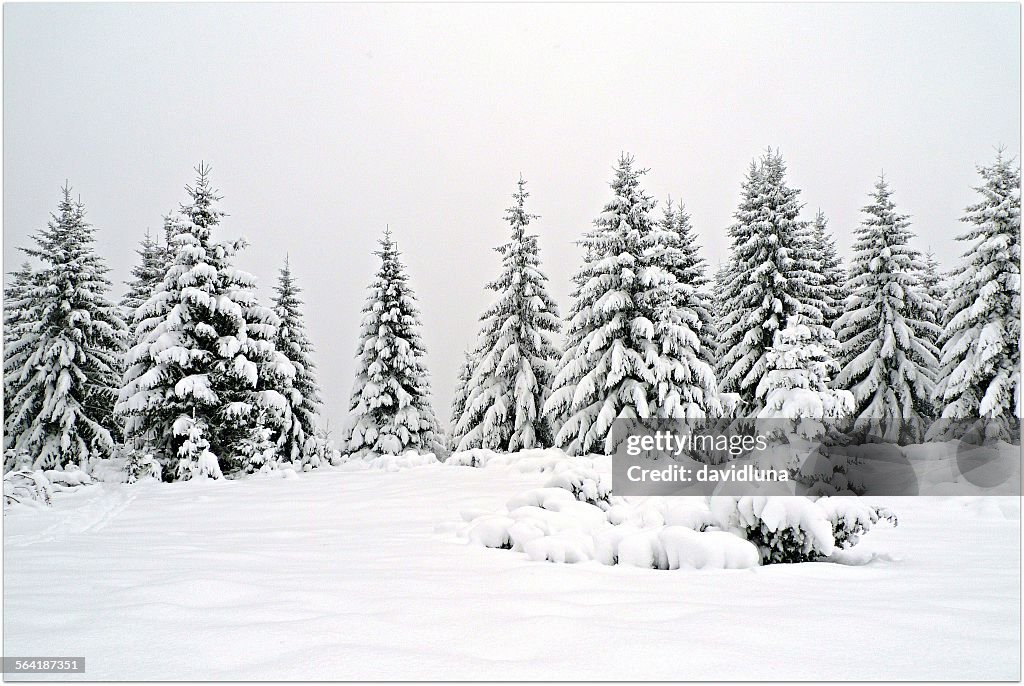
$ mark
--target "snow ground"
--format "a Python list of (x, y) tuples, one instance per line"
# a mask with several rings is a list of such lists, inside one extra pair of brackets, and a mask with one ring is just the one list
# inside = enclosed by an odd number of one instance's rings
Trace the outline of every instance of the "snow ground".
[(239, 481), (163, 484), (100, 484), (58, 494), (47, 511), (17, 506), (4, 517), (4, 655), (86, 656), (86, 679), (596, 679), (1020, 679), (1020, 498), (874, 498), (899, 513), (900, 526), (871, 530), (849, 556), (863, 564), (808, 563), (743, 570), (657, 571), (587, 562), (575, 566), (529, 561), (524, 554), (474, 546), (436, 527), (473, 508), (493, 510), (522, 490), (539, 487), (549, 475), (521, 473), (509, 467), (479, 469), (434, 464), (397, 471), (326, 469), (287, 479), (264, 476)]

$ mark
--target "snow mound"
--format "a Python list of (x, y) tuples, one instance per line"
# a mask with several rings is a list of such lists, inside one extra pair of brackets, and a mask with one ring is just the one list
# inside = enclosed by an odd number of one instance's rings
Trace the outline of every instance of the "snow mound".
[(503, 468), (518, 473), (526, 474), (533, 473), (555, 473), (579, 467), (598, 470), (605, 473), (610, 472), (610, 456), (573, 457), (558, 448), (524, 450), (513, 453), (499, 453), (483, 448), (474, 448), (469, 450), (453, 452), (445, 461), (445, 465), (492, 469)]
[(363, 469), (388, 472), (396, 472), (416, 467), (441, 464), (434, 453), (418, 453), (413, 450), (409, 450), (399, 455), (369, 453), (364, 455), (358, 454), (349, 455), (342, 463), (341, 468), (347, 470), (359, 470)]
[(16, 470), (5, 474), (3, 479), (4, 491), (4, 508), (18, 504), (34, 506), (47, 506), (52, 504), (52, 496), (50, 484), (42, 471)]
[(94, 479), (89, 474), (82, 470), (77, 468), (70, 468), (66, 470), (45, 470), (44, 474), (47, 480), (58, 490), (77, 487), (94, 483)]

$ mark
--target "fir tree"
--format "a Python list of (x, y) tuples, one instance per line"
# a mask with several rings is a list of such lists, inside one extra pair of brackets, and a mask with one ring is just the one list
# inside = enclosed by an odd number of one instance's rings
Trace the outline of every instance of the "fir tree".
[(281, 430), (276, 440), (279, 456), (294, 462), (299, 461), (307, 449), (306, 442), (316, 436), (319, 410), (321, 405), (320, 389), (316, 379), (316, 366), (312, 358), (314, 348), (307, 334), (302, 309), (301, 288), (296, 284), (287, 255), (275, 288), (274, 311), (279, 321), (275, 342), (276, 349), (287, 357), (295, 369), (295, 374), (285, 388), (279, 390), (289, 399), (291, 420)]
[(845, 289), (846, 274), (837, 251), (834, 237), (828, 230), (828, 220), (819, 208), (811, 225), (811, 234), (810, 238), (813, 252), (812, 259), (818, 266), (822, 322), (830, 330), (843, 311), (845, 300)]
[(294, 375), (294, 369), (284, 356), (275, 351), (273, 341), (278, 321), (273, 312), (257, 303), (254, 277), (232, 266), (232, 257), (246, 245), (244, 240), (216, 244), (211, 234), (224, 215), (215, 205), (220, 198), (210, 184), (208, 166), (199, 165), (196, 186), (186, 188), (192, 202), (181, 207), (182, 229), (173, 239), (175, 259), (147, 302), (137, 310), (134, 347), (130, 350), (117, 410), (126, 420), (126, 432), (140, 447), (149, 445), (163, 462), (183, 461), (177, 465), (178, 478), (213, 477), (240, 467), (239, 450), (242, 441), (250, 437), (260, 412), (265, 412), (279, 424), (287, 418), (289, 403), (274, 388), (280, 385), (279, 377)]
[(792, 420), (798, 433), (809, 438), (821, 435), (827, 430), (821, 420), (842, 418), (853, 411), (853, 398), (849, 392), (830, 390), (829, 385), (832, 375), (838, 368), (835, 358), (837, 346), (831, 330), (805, 326), (798, 317), (791, 317), (786, 328), (775, 333), (773, 344), (767, 354), (768, 371), (762, 378), (755, 395), (763, 402), (760, 417), (770, 420), (775, 419)]
[(459, 367), (450, 412), (450, 429), (447, 435), (449, 452), (455, 452), (463, 436), (458, 431), (458, 420), (463, 416), (470, 391), (470, 383), (476, 363), (472, 350), (464, 350), (463, 355), (463, 360)]
[(969, 228), (957, 238), (968, 246), (950, 280), (948, 318), (942, 338), (941, 365), (934, 397), (941, 405), (943, 418), (953, 420), (985, 418), (1004, 436), (1012, 436), (1021, 416), (1020, 321), (1020, 167), (1000, 152), (992, 165), (978, 168), (983, 184), (976, 188), (981, 197), (978, 202), (968, 207), (963, 221)]
[(33, 284), (34, 271), (30, 262), (26, 261), (16, 270), (10, 273), (10, 280), (4, 291), (4, 342), (5, 348), (15, 340), (18, 335), (18, 323), (27, 310), (27, 304), (23, 299), (28, 295)]
[(717, 361), (717, 335), (715, 307), (708, 293), (709, 281), (706, 275), (706, 262), (699, 254), (699, 247), (696, 235), (692, 227), (690, 217), (682, 203), (674, 209), (670, 198), (666, 204), (662, 226), (665, 231), (674, 231), (678, 252), (670, 251), (666, 253), (666, 267), (675, 277), (680, 286), (677, 292), (676, 306), (682, 310), (691, 310), (700, 326), (694, 325), (697, 345), (691, 347), (697, 357), (713, 369)]
[(842, 369), (834, 381), (834, 388), (852, 391), (855, 402), (856, 428), (888, 441), (915, 442), (921, 438), (923, 420), (931, 414), (930, 397), (933, 387), (931, 372), (935, 366), (935, 348), (929, 341), (936, 327), (919, 317), (925, 306), (919, 276), (923, 268), (918, 252), (909, 246), (912, 233), (907, 215), (897, 213), (889, 187), (882, 176), (876, 184), (871, 203), (861, 210), (866, 216), (858, 230), (849, 275), (845, 311), (835, 325), (843, 354)]
[(357, 354), (358, 367), (350, 403), (351, 428), (346, 441), (350, 453), (400, 454), (407, 450), (441, 453), (443, 444), (429, 399), (429, 376), (424, 364), (425, 350), (420, 335), (419, 311), (396, 245), (387, 229), (375, 254), (381, 259), (381, 265), (373, 282), (365, 305)]
[(553, 440), (552, 428), (541, 411), (550, 391), (557, 351), (551, 337), (560, 330), (557, 308), (547, 290), (547, 278), (540, 270), (539, 248), (536, 235), (527, 233), (526, 228), (537, 216), (525, 212), (525, 200), (529, 196), (521, 177), (513, 197), (515, 204), (507, 210), (506, 219), (511, 227), (511, 240), (495, 249), (502, 255), (502, 270), (498, 279), (487, 286), (497, 294), (496, 300), (481, 317), (482, 323), (474, 356), (476, 363), (469, 381), (463, 411), (454, 430), (460, 435), (459, 450), (481, 447), (502, 452), (550, 446)]
[(152, 237), (151, 233), (148, 229), (136, 252), (139, 256), (140, 260), (131, 270), (132, 279), (126, 282), (128, 289), (120, 303), (125, 321), (129, 323), (133, 323), (135, 313), (141, 305), (148, 301), (158, 283), (162, 281), (168, 267), (167, 258), (167, 249)]
[(115, 305), (106, 298), (111, 285), (106, 276), (109, 270), (94, 249), (95, 229), (86, 221), (83, 203), (72, 199), (70, 188), (65, 185), (57, 210), (46, 227), (34, 234), (35, 247), (21, 249), (43, 265), (34, 273), (23, 270), (12, 283), (18, 298), (4, 305), (9, 308), (10, 338), (5, 347), (4, 385), (5, 397), (5, 439), (8, 446), (32, 455), (35, 468), (57, 468), (82, 462), (93, 455), (109, 456), (119, 435), (112, 413), (119, 361), (126, 339), (125, 325)]
[[(819, 279), (806, 224), (797, 218), (801, 208), (797, 198), (799, 191), (786, 186), (785, 165), (780, 154), (769, 150), (759, 163), (752, 163), (743, 187), (743, 198), (735, 215), (736, 223), (728, 229), (732, 240), (729, 270), (731, 281), (722, 293), (724, 316), (719, 326), (721, 335), (718, 377), (722, 391), (737, 393), (758, 412), (761, 406), (754, 392), (768, 369), (766, 356), (776, 332), (785, 328), (790, 317), (799, 315), (806, 326), (816, 329), (822, 325), (822, 302), (816, 289)], [(815, 330), (812, 335), (820, 339), (824, 334)]]
[(632, 157), (621, 157), (611, 186), (615, 195), (584, 239), (585, 262), (575, 277), (574, 301), (568, 324), (567, 346), (545, 412), (565, 417), (555, 441), (573, 455), (596, 450), (613, 452), (611, 429), (614, 420), (656, 417), (675, 418), (703, 416), (718, 409), (713, 371), (695, 353), (699, 343), (693, 332), (700, 326), (694, 311), (677, 306), (687, 294), (669, 266), (684, 263), (678, 233), (657, 227), (650, 214), (656, 203), (640, 188), (640, 171), (634, 170)]

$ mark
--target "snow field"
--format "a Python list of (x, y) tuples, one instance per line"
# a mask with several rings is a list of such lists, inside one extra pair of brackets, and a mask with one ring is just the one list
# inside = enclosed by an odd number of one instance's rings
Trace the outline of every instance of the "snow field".
[[(781, 679), (1017, 679), (1020, 675), (1020, 506), (1018, 498), (871, 498), (900, 513), (900, 527), (876, 529), (852, 550), (835, 553), (836, 564), (776, 565), (746, 569), (663, 572), (590, 560), (577, 564), (539, 564), (524, 554), (481, 547), (451, 534), (440, 522), (465, 523), (461, 514), (493, 513), (520, 494), (543, 489), (553, 474), (524, 472), (513, 467), (465, 468), (437, 464), (391, 471), (324, 468), (284, 481), (269, 478), (173, 483), (97, 484), (55, 494), (52, 508), (13, 507), (5, 517), (5, 655), (68, 654), (88, 656), (86, 679)], [(634, 507), (571, 507), (639, 527), (692, 527), (704, 513), (684, 506), (681, 499), (653, 498)], [(536, 496), (528, 507), (570, 502), (563, 495)]]

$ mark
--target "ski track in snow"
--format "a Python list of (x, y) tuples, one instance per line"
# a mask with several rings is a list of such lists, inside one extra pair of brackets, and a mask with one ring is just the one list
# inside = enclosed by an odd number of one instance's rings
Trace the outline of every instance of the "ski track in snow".
[(49, 511), (17, 507), (5, 516), (4, 655), (85, 655), (87, 672), (65, 677), (87, 679), (1009, 679), (1020, 678), (1020, 501), (1016, 498), (877, 498), (901, 517), (898, 529), (876, 528), (840, 564), (818, 563), (720, 571), (672, 571), (531, 562), (521, 553), (481, 548), (434, 530), (439, 523), (460, 519), (461, 510), (499, 508), (509, 496), (540, 485), (548, 475), (434, 465), (396, 472), (322, 470), (292, 479), (259, 478), (222, 482), (90, 486), (58, 495)]

